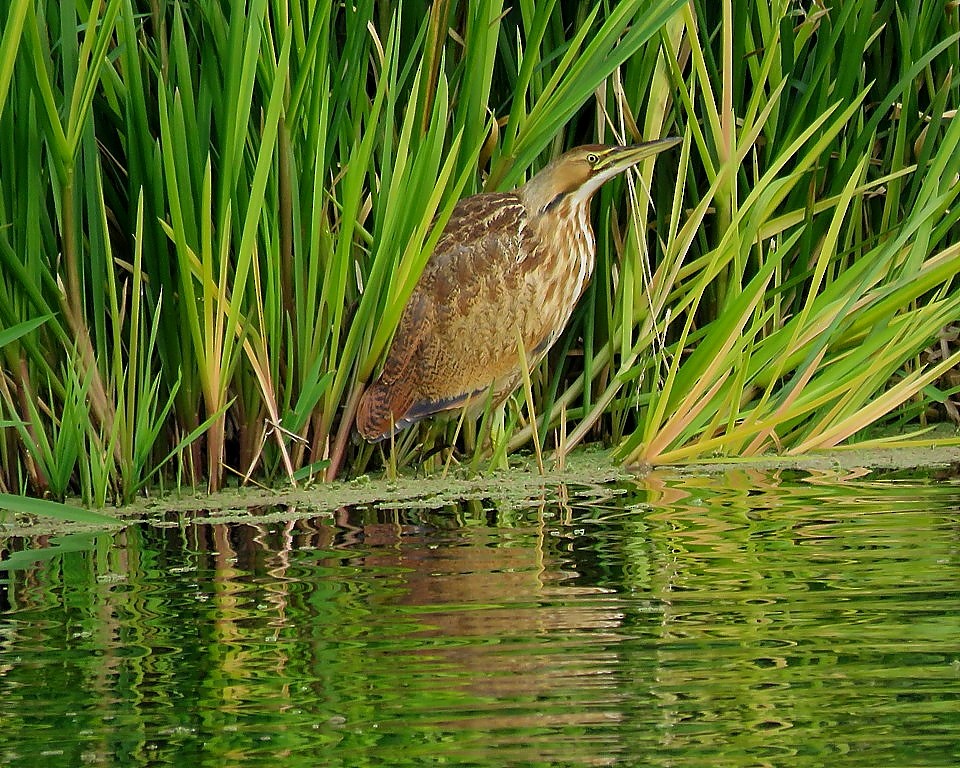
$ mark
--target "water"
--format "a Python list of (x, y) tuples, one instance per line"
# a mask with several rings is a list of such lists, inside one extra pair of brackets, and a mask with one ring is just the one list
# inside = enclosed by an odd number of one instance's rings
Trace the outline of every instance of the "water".
[[(347, 509), (330, 516), (275, 522), (209, 523), (190, 515), (113, 534), (66, 539), (66, 551), (8, 572), (0, 590), (0, 760), (3, 766), (346, 766), (907, 766), (960, 765), (960, 487), (948, 480), (822, 478), (737, 472), (715, 477), (654, 476), (633, 486), (553, 488), (521, 508), (490, 499), (437, 509)], [(7, 540), (4, 556), (50, 542)]]

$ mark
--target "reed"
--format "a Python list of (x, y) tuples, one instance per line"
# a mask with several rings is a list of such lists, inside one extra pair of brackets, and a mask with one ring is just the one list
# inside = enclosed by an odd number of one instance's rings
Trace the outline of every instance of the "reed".
[[(955, 355), (924, 369), (919, 355), (958, 314), (958, 227), (958, 13), (932, 4), (634, 0), (622, 2), (333, 2), (288, 0), (64, 0), (11, 0), (0, 16), (0, 490), (104, 505), (161, 487), (236, 482), (303, 483), (385, 467), (398, 472), (451, 442), (475, 469), (504, 464), (508, 452), (568, 451), (584, 441), (603, 441), (625, 462), (656, 463), (775, 451), (794, 453), (853, 440), (868, 427), (915, 422), (924, 402), (954, 394), (939, 378), (960, 362)], [(683, 148), (602, 189), (594, 211), (598, 243), (597, 276), (559, 344), (506, 406), (498, 433), (453, 419), (372, 449), (351, 439), (351, 421), (360, 393), (384, 355), (404, 305), (458, 197), (517, 184), (566, 146), (587, 141), (632, 141), (668, 133), (684, 137)]]

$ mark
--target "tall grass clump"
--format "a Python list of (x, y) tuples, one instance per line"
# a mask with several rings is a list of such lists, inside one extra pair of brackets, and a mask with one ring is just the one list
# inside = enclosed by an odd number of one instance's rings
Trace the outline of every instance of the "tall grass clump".
[[(65, 0), (12, 0), (0, 15), (0, 491), (106, 503), (154, 488), (248, 480), (293, 482), (417, 462), (448, 445), (478, 468), (509, 451), (555, 448), (560, 454), (584, 440), (604, 440), (624, 461), (657, 463), (720, 454), (799, 451), (838, 444), (877, 424), (909, 422), (919, 414), (956, 356), (924, 369), (919, 355), (960, 312), (955, 286), (958, 172), (958, 10), (889, 0), (855, 3), (640, 0), (622, 2), (297, 2), (293, 0)], [(458, 197), (515, 186), (562, 149), (585, 141), (629, 142), (670, 133), (684, 137), (682, 149), (648, 162), (634, 177), (603, 188), (593, 211), (599, 251), (596, 277), (562, 340), (508, 406), (501, 432), (453, 421), (413, 429), (385, 450), (357, 443), (350, 431), (362, 387), (375, 374), (412, 289)]]

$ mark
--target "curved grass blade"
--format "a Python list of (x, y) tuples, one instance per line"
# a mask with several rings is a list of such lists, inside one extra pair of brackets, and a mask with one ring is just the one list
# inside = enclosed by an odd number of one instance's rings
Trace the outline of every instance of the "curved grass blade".
[(73, 505), (49, 500), (6, 494), (0, 494), (0, 509), (6, 509), (15, 513), (53, 518), (63, 521), (96, 525), (116, 526), (124, 524), (120, 520), (114, 517)]

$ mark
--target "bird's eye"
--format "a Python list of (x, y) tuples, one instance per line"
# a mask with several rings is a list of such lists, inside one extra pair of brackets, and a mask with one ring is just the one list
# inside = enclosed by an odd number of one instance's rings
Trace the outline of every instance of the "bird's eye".
[(594, 165), (599, 162), (599, 156), (595, 153), (590, 153), (586, 155), (586, 160), (589, 164)]

